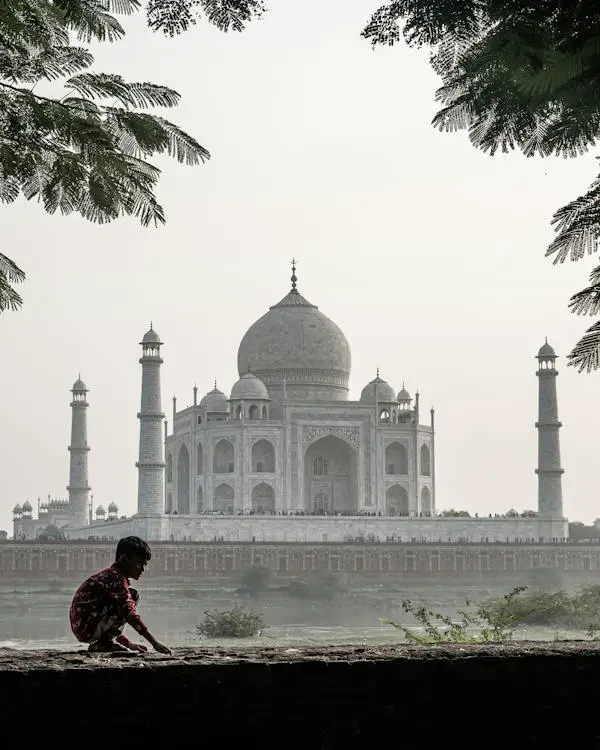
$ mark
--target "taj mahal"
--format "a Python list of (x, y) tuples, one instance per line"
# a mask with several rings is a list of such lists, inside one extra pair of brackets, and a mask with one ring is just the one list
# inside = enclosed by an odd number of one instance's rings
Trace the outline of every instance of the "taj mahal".
[(294, 262), (289, 291), (246, 331), (238, 348), (238, 378), (228, 395), (215, 387), (200, 399), (194, 386), (192, 405), (178, 411), (174, 396), (170, 429), (163, 412), (161, 390), (162, 342), (153, 325), (142, 338), (140, 428), (137, 514), (122, 517), (115, 502), (93, 508), (88, 472), (89, 446), (87, 442), (88, 389), (80, 377), (73, 385), (68, 499), (39, 502), (36, 516), (30, 502), (14, 506), (14, 539), (35, 539), (52, 529), (67, 539), (115, 539), (132, 533), (154, 541), (341, 542), (358, 540), (452, 542), (564, 541), (569, 533), (563, 510), (556, 383), (556, 354), (547, 341), (538, 352), (539, 403), (538, 440), (538, 510), (534, 513), (511, 512), (503, 516), (450, 517), (436, 513), (434, 409), (423, 420), (417, 391), (413, 396), (403, 387), (398, 393), (379, 374), (363, 387), (359, 400), (350, 400), (351, 349), (342, 330), (299, 292)]

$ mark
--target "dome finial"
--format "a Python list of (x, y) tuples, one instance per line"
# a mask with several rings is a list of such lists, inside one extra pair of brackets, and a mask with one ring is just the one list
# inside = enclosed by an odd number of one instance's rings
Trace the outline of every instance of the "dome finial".
[(217, 380), (215, 377), (214, 382), (214, 389), (217, 389)]
[(376, 372), (376, 377), (379, 378), (380, 376), (380, 371), (379, 367), (377, 367)]
[(151, 320), (150, 326), (150, 330), (153, 330), (153, 323)]
[(294, 257), (292, 260), (292, 274), (291, 278), (292, 286), (291, 292), (297, 292), (297, 285), (296, 266), (296, 262)]

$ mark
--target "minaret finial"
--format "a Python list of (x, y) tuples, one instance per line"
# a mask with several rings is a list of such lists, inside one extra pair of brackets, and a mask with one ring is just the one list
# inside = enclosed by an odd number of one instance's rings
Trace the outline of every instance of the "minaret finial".
[(292, 274), (291, 278), (292, 286), (292, 292), (297, 292), (297, 285), (296, 266), (296, 262), (294, 257), (292, 260)]

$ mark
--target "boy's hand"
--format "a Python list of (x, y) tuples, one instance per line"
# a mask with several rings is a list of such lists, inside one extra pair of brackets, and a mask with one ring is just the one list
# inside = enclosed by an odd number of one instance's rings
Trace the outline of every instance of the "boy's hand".
[(162, 654), (166, 654), (169, 655), (172, 653), (170, 649), (167, 646), (157, 641), (153, 643), (153, 645), (154, 649), (158, 652)]
[(129, 647), (130, 648), (135, 651), (140, 652), (147, 652), (148, 650), (146, 646), (142, 644), (137, 644), (131, 643)]

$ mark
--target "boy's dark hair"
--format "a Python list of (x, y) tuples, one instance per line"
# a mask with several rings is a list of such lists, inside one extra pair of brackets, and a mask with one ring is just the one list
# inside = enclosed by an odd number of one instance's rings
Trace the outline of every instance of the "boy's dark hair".
[(116, 557), (117, 562), (121, 555), (129, 557), (139, 557), (148, 561), (151, 559), (151, 552), (149, 544), (138, 536), (129, 536), (120, 539), (117, 545), (115, 558)]

